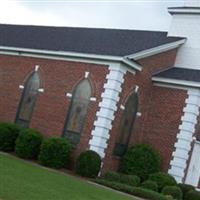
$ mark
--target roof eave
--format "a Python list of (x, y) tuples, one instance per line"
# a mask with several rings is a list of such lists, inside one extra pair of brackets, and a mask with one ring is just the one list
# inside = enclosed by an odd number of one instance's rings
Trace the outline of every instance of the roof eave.
[(168, 85), (172, 85), (176, 87), (177, 85), (177, 88), (180, 88), (180, 86), (184, 88), (200, 88), (200, 82), (189, 81), (185, 80), (180, 80), (168, 78), (160, 77), (152, 77), (152, 81), (155, 83), (163, 84), (167, 86)]
[(200, 7), (199, 9), (189, 8), (184, 8), (186, 9), (182, 8), (168, 8), (168, 12), (173, 15), (174, 14), (200, 14)]
[(152, 48), (142, 51), (126, 56), (126, 58), (136, 60), (140, 60), (140, 59), (155, 55), (161, 53), (174, 49), (178, 48), (179, 47), (186, 42), (187, 39), (186, 38), (173, 42), (158, 46), (154, 48)]
[(129, 60), (128, 58), (121, 56), (100, 55), (95, 54), (91, 54), (72, 52), (58, 51), (44, 50), (32, 49), (26, 48), (10, 47), (4, 46), (0, 46), (0, 55), (1, 53), (8, 54), (26, 56), (31, 55), (40, 56), (47, 56), (51, 57), (55, 56), (63, 58), (78, 59), (85, 59), (96, 60), (101, 61), (106, 63), (109, 62), (120, 62), (131, 68), (136, 71), (141, 71), (142, 69), (142, 67), (138, 64), (132, 60)]

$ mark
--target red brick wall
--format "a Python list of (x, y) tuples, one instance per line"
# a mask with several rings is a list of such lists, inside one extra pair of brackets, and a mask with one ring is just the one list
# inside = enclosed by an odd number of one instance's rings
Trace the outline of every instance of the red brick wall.
[(98, 107), (98, 104), (100, 100), (106, 75), (109, 72), (106, 66), (85, 63), (61, 61), (44, 59), (31, 58), (27, 57), (8, 56), (0, 55), (0, 121), (7, 121), (14, 122), (18, 106), (22, 92), (19, 87), (30, 73), (34, 71), (35, 65), (40, 65), (39, 72), (42, 83), (41, 87), (44, 88), (44, 93), (39, 93), (32, 117), (30, 125), (31, 128), (35, 128), (42, 132), (45, 136), (56, 135), (60, 136), (62, 133), (66, 116), (70, 105), (70, 99), (64, 95), (68, 92), (72, 92), (73, 88), (82, 78), (83, 80), (86, 71), (90, 72), (89, 77), (91, 81), (93, 89), (93, 96), (97, 98), (97, 102), (90, 102), (88, 109), (87, 117), (80, 143), (77, 147), (76, 152), (78, 153), (88, 147), (88, 143)]
[[(173, 66), (176, 54), (176, 49), (171, 51), (167, 52), (154, 56), (140, 60), (139, 62), (143, 67), (142, 71), (135, 74), (137, 75), (131, 74), (129, 71), (125, 76), (125, 81), (123, 85), (120, 101), (118, 107), (122, 104), (124, 105), (129, 94), (135, 87), (137, 84), (139, 87), (139, 110), (142, 114), (142, 116), (137, 118), (134, 124), (132, 135), (130, 140), (130, 144), (141, 143), (148, 143), (153, 145), (161, 152), (163, 159), (163, 169), (167, 171), (171, 157), (180, 119), (182, 115), (182, 111), (184, 104), (186, 96), (186, 92), (182, 90), (170, 89), (161, 87), (157, 87), (153, 86), (151, 80), (152, 74), (160, 70)], [(118, 128), (119, 128), (120, 120), (123, 112), (120, 108), (115, 114), (116, 118), (113, 124), (113, 127), (110, 133), (111, 136), (108, 145), (107, 154), (104, 160), (104, 167), (103, 171), (110, 170), (115, 170), (119, 168), (120, 159), (112, 155)]]
[[(72, 91), (75, 86), (84, 76), (85, 71), (89, 71), (94, 93), (93, 95), (97, 98), (97, 102), (91, 102), (88, 109), (87, 117), (80, 143), (76, 148), (75, 155), (88, 148), (88, 143), (98, 107), (106, 75), (108, 71), (107, 67), (94, 64), (88, 64), (76, 62), (59, 61), (53, 60), (0, 55), (0, 87), (1, 91), (0, 95), (0, 121), (14, 121), (18, 105), (22, 92), (18, 87), (34, 69), (34, 65), (41, 65), (39, 71), (42, 82), (42, 87), (45, 91), (39, 94), (32, 118), (30, 127), (40, 130), (45, 136), (54, 135), (61, 135), (62, 133), (65, 120), (70, 104), (70, 99), (66, 98), (65, 94)], [(182, 111), (186, 95), (185, 91), (160, 87), (155, 87), (152, 85), (151, 76), (155, 72), (173, 65), (176, 54), (176, 49), (168, 52), (140, 60), (139, 63), (143, 66), (143, 70), (134, 75), (129, 72), (125, 75), (125, 79), (120, 96), (119, 108), (120, 104), (124, 105), (129, 94), (135, 88), (135, 84), (139, 86), (139, 111), (143, 115), (136, 119), (133, 130), (130, 144), (139, 143), (143, 142), (153, 144), (162, 154), (164, 158), (163, 167), (166, 171), (170, 160)], [(113, 156), (112, 154), (116, 136), (122, 114), (122, 110), (119, 109), (115, 114), (116, 117), (113, 123), (113, 127), (110, 133), (111, 137), (108, 143), (108, 147), (106, 151), (106, 156), (104, 160), (104, 170), (113, 169), (117, 169), (119, 164), (120, 159)], [(165, 148), (162, 147), (164, 142)]]
[(153, 87), (153, 90), (150, 105), (149, 103), (148, 115), (145, 121), (145, 127), (142, 132), (143, 136), (143, 142), (151, 144), (157, 149), (158, 149), (161, 154), (163, 159), (162, 166), (165, 171), (167, 171), (169, 167), (169, 163), (171, 159), (174, 148), (174, 144), (176, 140), (176, 136), (178, 132), (178, 128), (180, 124), (181, 120), (181, 116), (183, 115), (183, 108), (185, 105), (185, 100), (187, 96), (186, 91), (182, 90), (164, 88), (160, 87)]

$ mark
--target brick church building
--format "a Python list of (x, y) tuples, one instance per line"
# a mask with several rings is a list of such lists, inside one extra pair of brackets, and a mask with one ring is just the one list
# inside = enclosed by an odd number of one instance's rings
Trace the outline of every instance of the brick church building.
[(200, 119), (199, 115), (200, 97), (200, 0), (195, 1), (185, 0), (185, 7), (174, 7), (167, 9), (172, 16), (171, 26), (168, 32), (129, 30), (86, 28), (52, 27), (42, 26), (8, 25), (0, 24), (0, 121), (14, 122), (26, 127), (37, 129), (47, 137), (54, 135), (68, 138), (74, 146), (74, 158), (88, 148), (95, 151), (102, 157), (102, 170), (117, 170), (120, 160), (129, 145), (140, 143), (147, 143), (153, 145), (161, 154), (163, 158), (162, 169), (174, 176), (177, 181), (198, 186), (200, 174)]

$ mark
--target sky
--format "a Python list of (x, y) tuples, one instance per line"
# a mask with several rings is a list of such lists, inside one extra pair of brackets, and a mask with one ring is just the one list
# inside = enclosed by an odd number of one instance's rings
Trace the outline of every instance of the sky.
[(84, 27), (112, 28), (129, 29), (154, 30), (159, 30), (164, 31), (169, 29), (171, 17), (167, 11), (167, 7), (174, 6), (183, 6), (183, 0), (71, 0), (1, 0), (0, 9), (0, 23), (9, 24), (19, 24), (40, 25), (61, 26)]

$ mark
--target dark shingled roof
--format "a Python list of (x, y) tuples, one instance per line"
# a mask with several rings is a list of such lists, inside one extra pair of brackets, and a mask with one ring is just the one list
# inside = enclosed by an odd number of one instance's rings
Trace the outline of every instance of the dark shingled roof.
[(37, 49), (59, 51), (64, 51), (82, 53), (95, 54), (102, 55), (123, 56), (128, 55), (152, 48), (169, 43), (177, 41), (183, 39), (176, 37), (168, 37), (166, 32), (149, 31), (129, 30), (108, 29), (92, 28), (83, 28), (61, 27), (36, 26), (20, 25), (8, 25), (2, 24), (0, 27), (0, 46), (17, 47), (24, 48)]
[(200, 82), (200, 70), (191, 69), (187, 69), (174, 67), (169, 69), (168, 69), (164, 71), (154, 74), (153, 77), (166, 78), (181, 80), (187, 81)]

